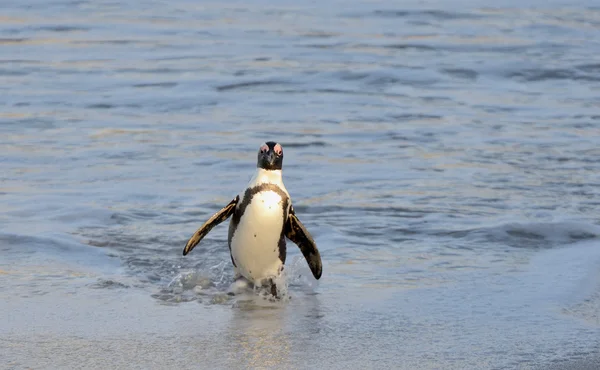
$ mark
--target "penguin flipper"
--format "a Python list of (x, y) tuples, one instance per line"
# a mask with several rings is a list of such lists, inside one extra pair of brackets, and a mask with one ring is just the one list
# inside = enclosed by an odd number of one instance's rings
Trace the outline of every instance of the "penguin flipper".
[(292, 206), (285, 226), (285, 236), (299, 247), (306, 260), (313, 275), (317, 279), (321, 278), (322, 271), (322, 264), (320, 255), (315, 242), (310, 234), (297, 217)]
[(183, 251), (184, 256), (188, 254), (213, 228), (224, 221), (232, 215), (234, 211), (239, 200), (239, 196), (236, 196), (229, 204), (216, 213), (199, 228), (189, 240), (186, 245)]

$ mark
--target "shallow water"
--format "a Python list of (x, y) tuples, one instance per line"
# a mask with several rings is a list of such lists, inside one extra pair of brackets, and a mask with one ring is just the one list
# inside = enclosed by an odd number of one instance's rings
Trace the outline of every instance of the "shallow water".
[[(151, 368), (200, 367), (470, 369), (535, 368), (600, 357), (600, 140), (600, 9), (595, 2), (506, 2), (501, 7), (490, 1), (369, 2), (202, 2), (181, 0), (140, 2), (7, 0), (0, 5), (0, 270), (1, 362), (7, 368), (88, 367)], [(197, 227), (242, 189), (253, 173), (258, 145), (269, 139), (280, 141), (285, 149), (284, 178), (298, 215), (316, 239), (324, 261), (324, 277), (316, 283), (296, 247), (288, 245), (288, 300), (273, 303), (249, 292), (233, 298), (225, 294), (232, 277), (224, 225), (213, 230), (189, 256), (181, 256), (182, 247)]]

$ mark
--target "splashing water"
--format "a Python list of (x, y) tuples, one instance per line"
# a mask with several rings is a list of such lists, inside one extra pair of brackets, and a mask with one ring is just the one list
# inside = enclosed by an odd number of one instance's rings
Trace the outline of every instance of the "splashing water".
[(269, 286), (255, 286), (243, 278), (233, 281), (230, 263), (224, 261), (208, 268), (181, 272), (174, 277), (168, 284), (152, 295), (152, 297), (166, 304), (174, 304), (184, 302), (198, 301), (209, 304), (228, 304), (232, 299), (241, 300), (250, 300), (257, 304), (256, 297), (273, 302), (288, 302), (292, 297), (290, 286), (304, 293), (313, 294), (317, 286), (317, 282), (310, 273), (302, 257), (296, 255), (288, 266), (283, 270), (281, 274), (273, 279), (279, 296), (276, 300), (271, 293)]

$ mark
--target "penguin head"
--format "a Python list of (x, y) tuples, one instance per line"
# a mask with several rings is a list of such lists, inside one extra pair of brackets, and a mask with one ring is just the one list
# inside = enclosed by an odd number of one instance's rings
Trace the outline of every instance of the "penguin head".
[(258, 156), (257, 167), (267, 170), (282, 170), (283, 154), (282, 146), (278, 143), (270, 141), (263, 144), (259, 149)]

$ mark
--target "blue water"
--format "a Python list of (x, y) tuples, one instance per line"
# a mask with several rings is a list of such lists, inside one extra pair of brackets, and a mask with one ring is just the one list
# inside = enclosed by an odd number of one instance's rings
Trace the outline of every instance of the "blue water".
[[(293, 1), (269, 2), (4, 0), (0, 5), (0, 197), (0, 364), (8, 368), (248, 368), (535, 369), (600, 357), (600, 7), (593, 1), (568, 2), (412, 1)], [(324, 277), (315, 282), (297, 248), (289, 244), (287, 288), (292, 300), (274, 303), (249, 294), (233, 297), (224, 294), (233, 275), (226, 243), (226, 224), (213, 230), (188, 257), (180, 254), (195, 229), (243, 189), (254, 171), (256, 150), (266, 140), (280, 141), (285, 150), (284, 179), (298, 215), (314, 236), (323, 257)]]

